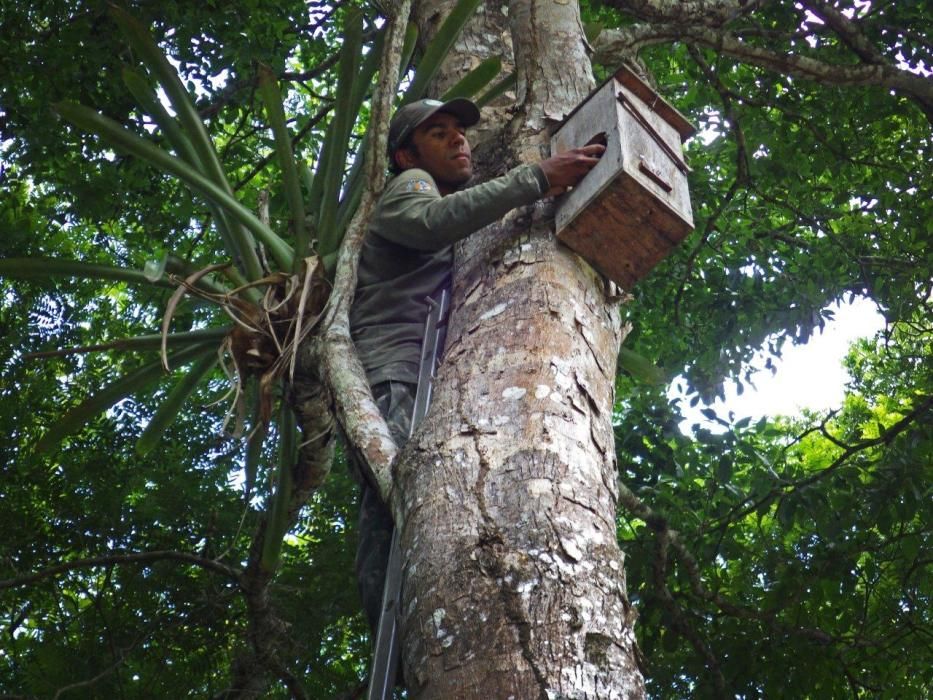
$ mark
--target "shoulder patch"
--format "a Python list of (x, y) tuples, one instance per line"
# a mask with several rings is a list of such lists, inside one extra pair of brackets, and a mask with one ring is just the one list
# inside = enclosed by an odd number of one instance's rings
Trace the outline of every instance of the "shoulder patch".
[(405, 192), (429, 192), (434, 190), (433, 186), (427, 181), (423, 179), (410, 179), (405, 184)]

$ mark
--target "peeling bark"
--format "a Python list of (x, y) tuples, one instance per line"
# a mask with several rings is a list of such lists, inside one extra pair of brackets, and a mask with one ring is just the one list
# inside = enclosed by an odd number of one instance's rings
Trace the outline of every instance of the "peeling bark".
[[(458, 251), (448, 343), (428, 417), (399, 456), (395, 477), (405, 522), (402, 537), (406, 576), (402, 604), (405, 675), (412, 698), (644, 698), (643, 681), (635, 660), (632, 611), (626, 596), (622, 554), (616, 542), (616, 470), (611, 420), (617, 351), (623, 335), (616, 300), (607, 296), (603, 279), (553, 237), (553, 204), (541, 201), (472, 236)], [(508, 122), (487, 123), (477, 159), (487, 178), (516, 163), (539, 160), (548, 142), (541, 129), (564, 116), (593, 86), (576, 5), (523, 0), (509, 4), (487, 3), (468, 33), (468, 45), (484, 36), (496, 39), (499, 29), (483, 30), (485, 18), (508, 16), (523, 101)], [(451, 65), (462, 66), (465, 60), (455, 54)]]

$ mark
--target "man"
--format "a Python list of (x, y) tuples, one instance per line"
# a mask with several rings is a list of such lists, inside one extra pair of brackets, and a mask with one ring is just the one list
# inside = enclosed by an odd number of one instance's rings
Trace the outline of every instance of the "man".
[[(425, 99), (401, 107), (391, 121), (388, 142), (390, 168), (398, 175), (391, 180), (377, 206), (361, 253), (356, 294), (350, 316), (351, 332), (375, 399), (399, 446), (409, 439), (428, 305), (439, 300), (442, 290), (449, 290), (454, 243), (498, 219), (514, 208), (530, 204), (540, 198), (564, 192), (578, 182), (597, 162), (605, 146), (592, 145), (559, 154), (536, 164), (521, 165), (499, 178), (462, 190), (473, 174), (471, 151), (464, 130), (480, 121), (479, 109), (466, 98), (445, 102)], [(362, 481), (359, 547), (356, 564), (361, 596), (371, 629), (377, 629), (393, 522), (374, 485)], [(446, 319), (441, 319), (441, 347)]]

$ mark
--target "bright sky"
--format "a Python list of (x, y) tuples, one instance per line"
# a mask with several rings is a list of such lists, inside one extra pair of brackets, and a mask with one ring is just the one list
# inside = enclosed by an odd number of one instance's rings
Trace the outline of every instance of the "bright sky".
[[(844, 385), (849, 378), (842, 362), (851, 344), (857, 339), (873, 336), (884, 327), (884, 320), (872, 301), (859, 297), (851, 305), (837, 305), (830, 307), (835, 315), (834, 321), (827, 323), (822, 333), (817, 332), (806, 345), (794, 346), (788, 343), (784, 346), (782, 358), (773, 360), (777, 368), (776, 375), (767, 370), (755, 374), (756, 389), (746, 384), (743, 395), (738, 396), (733, 383), (726, 384), (726, 401), (717, 400), (711, 407), (723, 416), (733, 410), (737, 419), (750, 415), (755, 419), (765, 416), (798, 415), (803, 407), (818, 411), (840, 407), (844, 396)], [(700, 412), (704, 404), (689, 409), (689, 398), (684, 397), (680, 383), (676, 379), (667, 393), (671, 399), (680, 398), (682, 410), (687, 418), (681, 427), (686, 431), (694, 422), (713, 428)], [(760, 351), (751, 365), (763, 368), (766, 355)]]

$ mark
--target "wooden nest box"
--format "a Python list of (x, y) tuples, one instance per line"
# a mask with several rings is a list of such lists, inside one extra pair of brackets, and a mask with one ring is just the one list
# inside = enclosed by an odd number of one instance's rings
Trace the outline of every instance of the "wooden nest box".
[(687, 181), (688, 167), (683, 159), (681, 144), (696, 131), (685, 117), (658, 95), (627, 67), (623, 67), (569, 115), (550, 141), (552, 154), (593, 143), (605, 143), (606, 150), (600, 161), (580, 183), (558, 201), (556, 216), (557, 237), (610, 279), (627, 289), (643, 277), (694, 228)]

